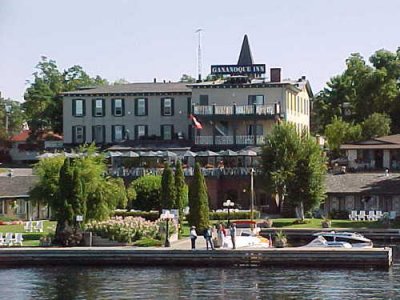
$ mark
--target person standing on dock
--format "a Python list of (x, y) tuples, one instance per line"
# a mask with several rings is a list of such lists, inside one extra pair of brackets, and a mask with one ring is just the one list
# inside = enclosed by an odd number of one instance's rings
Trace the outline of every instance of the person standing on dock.
[(230, 234), (232, 242), (233, 248), (234, 249), (236, 249), (236, 224), (234, 223), (232, 223), (230, 227)]
[(192, 226), (190, 232), (191, 245), (191, 249), (194, 250), (196, 246), (196, 241), (197, 237), (196, 228), (195, 226)]
[(209, 244), (212, 251), (213, 249), (214, 251), (214, 246), (212, 240), (212, 230), (210, 225), (208, 228), (204, 229), (204, 237), (206, 241), (206, 246), (208, 251), (209, 249)]

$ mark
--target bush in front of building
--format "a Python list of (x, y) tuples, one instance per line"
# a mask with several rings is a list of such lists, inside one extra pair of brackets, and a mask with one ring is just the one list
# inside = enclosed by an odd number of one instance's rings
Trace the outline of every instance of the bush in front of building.
[(116, 211), (114, 214), (115, 217), (124, 217), (122, 218), (129, 217), (139, 217), (143, 218), (148, 221), (153, 221), (153, 222), (159, 219), (159, 212), (157, 211)]
[[(249, 211), (240, 211), (238, 212), (230, 212), (229, 214), (229, 218), (230, 220), (237, 219), (251, 219), (251, 212)], [(228, 219), (228, 213), (226, 212), (210, 212), (209, 215), (209, 219), (212, 220), (218, 220), (223, 221)], [(253, 211), (254, 220), (255, 219), (259, 219), (260, 217), (260, 212), (258, 211)]]

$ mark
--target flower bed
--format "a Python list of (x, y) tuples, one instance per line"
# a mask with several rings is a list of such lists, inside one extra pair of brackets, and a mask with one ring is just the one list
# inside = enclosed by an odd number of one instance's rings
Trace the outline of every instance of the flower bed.
[(109, 220), (100, 222), (95, 221), (86, 225), (86, 229), (104, 238), (106, 238), (123, 243), (130, 243), (134, 242), (143, 238), (149, 238), (159, 240), (161, 239), (160, 232), (160, 225), (161, 221), (152, 222), (140, 217), (114, 217)]

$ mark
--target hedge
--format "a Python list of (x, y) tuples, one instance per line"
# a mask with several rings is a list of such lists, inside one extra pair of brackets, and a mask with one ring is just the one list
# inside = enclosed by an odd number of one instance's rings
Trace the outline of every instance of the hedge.
[[(229, 216), (230, 220), (239, 219), (251, 219), (251, 215), (250, 211), (241, 211), (237, 212), (230, 212)], [(210, 212), (209, 215), (209, 219), (212, 220), (221, 220), (221, 221), (229, 219), (228, 218), (228, 213), (226, 212)], [(259, 219), (260, 217), (260, 212), (255, 210), (254, 212), (253, 210), (253, 218), (255, 219)]]
[(159, 219), (159, 215), (160, 216), (158, 211), (149, 211), (151, 212), (145, 211), (116, 211), (115, 213), (114, 211), (114, 216), (127, 217), (129, 216), (134, 217), (141, 217), (149, 221), (153, 221), (153, 222)]

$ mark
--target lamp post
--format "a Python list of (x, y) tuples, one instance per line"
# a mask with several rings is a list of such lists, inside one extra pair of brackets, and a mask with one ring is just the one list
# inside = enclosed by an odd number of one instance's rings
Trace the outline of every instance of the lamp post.
[(234, 206), (235, 204), (234, 202), (228, 199), (228, 201), (227, 199), (224, 203), (223, 201), (223, 206), (226, 207), (227, 207), (228, 211), (227, 222), (229, 226), (230, 222), (230, 208)]
[(254, 172), (255, 172), (253, 168), (250, 171), (250, 202), (250, 207), (251, 221), (253, 221), (254, 217)]
[(8, 135), (9, 119), (8, 120), (9, 116), (10, 111), (11, 113), (11, 107), (12, 109), (11, 105), (7, 104), (5, 104), (5, 113), (6, 111), (5, 116), (6, 114), (5, 118), (6, 116), (5, 126), (6, 134)]
[(169, 220), (174, 218), (174, 214), (171, 214), (169, 210), (166, 210), (160, 217), (161, 219), (166, 221), (166, 235), (165, 240), (164, 247), (170, 247), (169, 234)]

